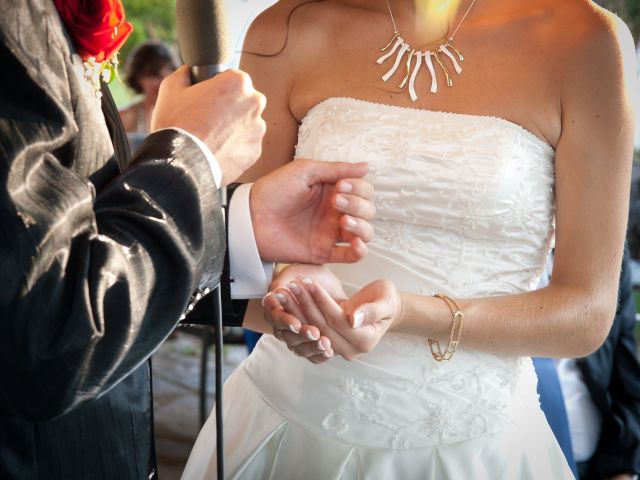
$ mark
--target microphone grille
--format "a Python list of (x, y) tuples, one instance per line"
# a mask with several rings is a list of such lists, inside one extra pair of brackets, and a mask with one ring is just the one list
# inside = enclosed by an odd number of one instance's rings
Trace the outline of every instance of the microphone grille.
[(228, 45), (228, 40), (224, 0), (176, 0), (176, 20), (178, 41), (184, 62), (191, 66), (227, 64), (231, 61), (231, 54)]

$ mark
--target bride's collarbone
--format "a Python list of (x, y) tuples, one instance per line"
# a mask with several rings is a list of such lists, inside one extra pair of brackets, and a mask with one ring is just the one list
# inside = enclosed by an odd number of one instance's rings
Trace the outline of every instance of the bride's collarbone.
[(541, 83), (533, 81), (529, 86), (522, 80), (515, 89), (509, 82), (475, 81), (473, 73), (464, 78), (464, 71), (454, 82), (452, 87), (442, 86), (440, 91), (434, 94), (430, 92), (426, 80), (420, 82), (426, 85), (417, 86), (418, 97), (417, 101), (412, 101), (406, 89), (400, 89), (396, 82), (383, 82), (379, 77), (367, 78), (354, 78), (350, 81), (327, 78), (318, 78), (316, 82), (307, 83), (306, 88), (294, 91), (290, 100), (291, 110), (299, 123), (313, 107), (330, 98), (350, 98), (380, 104), (423, 110), (454, 113), (477, 116), (498, 117), (519, 125), (553, 146), (559, 135), (559, 121), (545, 96), (536, 85)]

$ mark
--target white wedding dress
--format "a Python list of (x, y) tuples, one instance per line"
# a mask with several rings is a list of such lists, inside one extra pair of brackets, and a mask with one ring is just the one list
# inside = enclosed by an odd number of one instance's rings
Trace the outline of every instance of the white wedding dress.
[[(506, 357), (465, 349), (463, 332), (461, 346), (450, 362), (434, 362), (424, 337), (388, 333), (373, 351), (350, 363), (338, 357), (318, 366), (296, 356), (271, 335), (263, 336), (252, 355), (237, 368), (224, 386), (225, 471), (228, 478), (288, 480), (379, 479), (561, 480), (574, 478), (539, 406), (534, 368), (529, 357)], [(332, 267), (350, 291), (379, 278), (390, 279), (401, 290), (428, 295), (441, 291), (456, 299), (514, 294), (534, 289), (543, 270), (554, 236), (554, 149), (517, 124), (499, 118), (411, 109), (346, 98), (329, 98), (310, 110), (300, 127), (297, 156), (329, 161), (369, 161), (376, 194), (377, 218), (369, 255), (358, 264)], [(212, 415), (199, 435), (182, 480), (209, 479), (216, 477), (215, 419)]]

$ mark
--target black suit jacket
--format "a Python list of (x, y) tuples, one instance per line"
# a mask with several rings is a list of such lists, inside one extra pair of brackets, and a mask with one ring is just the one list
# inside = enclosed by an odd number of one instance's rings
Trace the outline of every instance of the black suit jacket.
[(602, 415), (602, 428), (596, 451), (589, 463), (588, 479), (604, 479), (619, 473), (640, 473), (640, 366), (635, 338), (636, 321), (628, 259), (625, 251), (619, 289), (619, 303), (611, 330), (603, 345), (594, 353), (578, 361), (578, 365), (594, 402)]
[[(120, 158), (122, 173), (99, 105), (80, 73), (81, 67), (51, 0), (4, 0), (0, 17), (0, 300), (0, 479), (147, 479), (152, 463), (149, 368), (145, 361), (173, 328), (205, 271), (214, 282), (220, 274), (225, 247), (224, 230), (217, 191), (204, 154), (190, 138), (171, 129), (151, 135), (131, 160)], [(117, 121), (110, 127), (118, 136), (121, 128)], [(126, 157), (126, 147), (119, 143), (116, 150)]]

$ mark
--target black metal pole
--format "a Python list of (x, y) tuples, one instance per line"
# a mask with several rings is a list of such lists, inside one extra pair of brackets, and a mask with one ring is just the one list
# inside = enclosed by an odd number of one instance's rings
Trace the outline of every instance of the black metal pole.
[(223, 383), (223, 374), (222, 370), (223, 362), (223, 336), (222, 313), (221, 288), (217, 287), (214, 293), (215, 337), (215, 365), (216, 379), (215, 383), (216, 413), (216, 426), (217, 468), (217, 478), (220, 480), (224, 479), (224, 456), (223, 433), (223, 401), (222, 397)]

